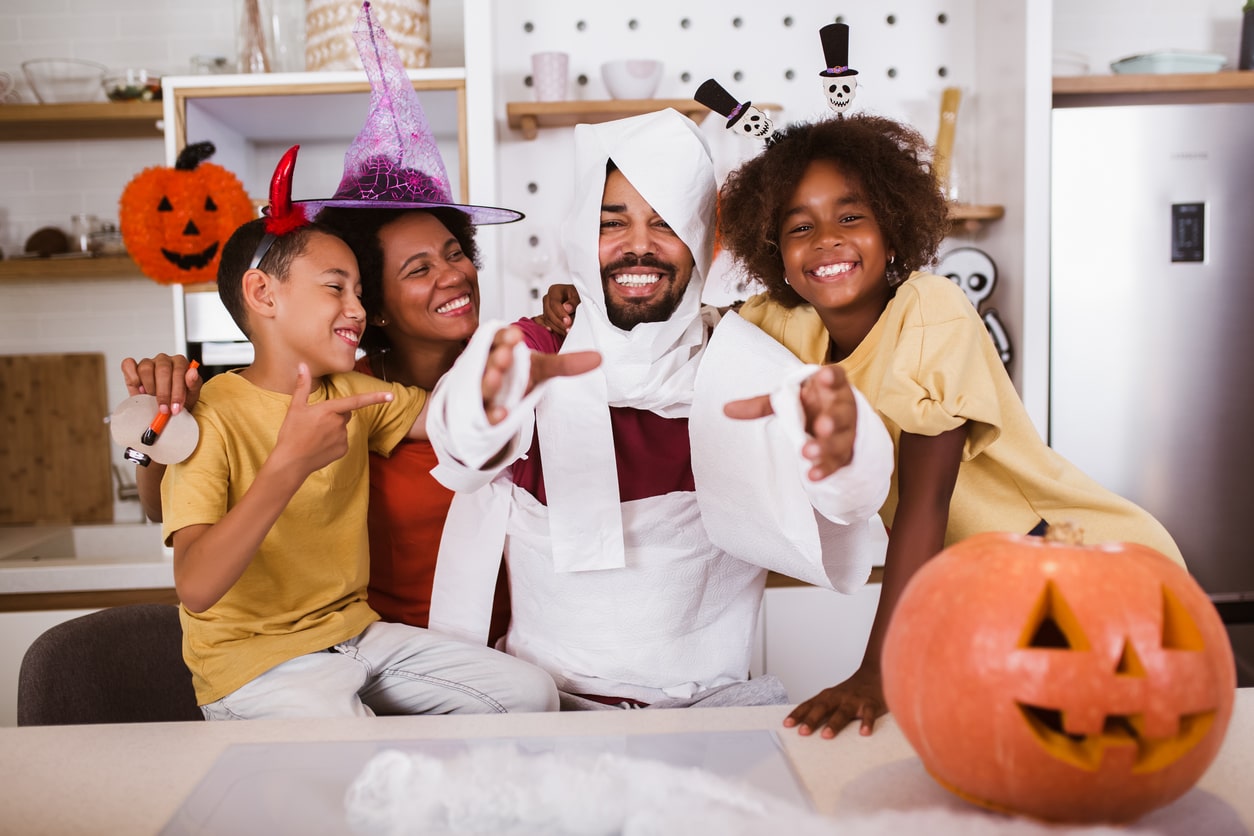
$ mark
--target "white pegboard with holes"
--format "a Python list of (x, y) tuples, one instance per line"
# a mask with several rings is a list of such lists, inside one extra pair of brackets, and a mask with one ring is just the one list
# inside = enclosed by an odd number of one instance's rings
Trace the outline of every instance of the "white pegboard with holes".
[[(569, 54), (569, 99), (609, 99), (601, 74), (601, 64), (613, 59), (650, 58), (664, 62), (663, 76), (655, 97), (689, 99), (704, 79), (714, 78), (740, 100), (775, 103), (783, 108), (770, 114), (779, 124), (827, 114), (821, 71), (826, 68), (818, 29), (838, 20), (850, 25), (849, 65), (859, 71), (856, 109), (870, 110), (910, 122), (931, 140), (938, 131), (940, 92), (949, 85), (965, 90), (960, 119), (968, 123), (979, 99), (975, 86), (976, 0), (905, 0), (898, 4), (835, 3), (806, 0), (767, 5), (749, 0), (727, 0), (719, 5), (648, 0), (625, 5), (552, 0), (520, 0), (491, 3), (494, 48), (491, 62), (497, 138), (497, 188), (500, 204), (525, 211), (527, 219), (499, 231), (498, 263), (484, 271), (503, 280), (501, 309), (508, 317), (538, 310), (536, 295), (562, 274), (557, 234), (570, 198), (572, 129), (542, 127), (536, 140), (528, 140), (505, 124), (505, 103), (534, 100), (530, 56), (539, 51), (562, 51)], [(724, 121), (716, 116), (702, 123), (714, 150), (720, 178), (759, 146), (724, 129)], [(974, 152), (975, 131), (958, 139), (957, 149)]]

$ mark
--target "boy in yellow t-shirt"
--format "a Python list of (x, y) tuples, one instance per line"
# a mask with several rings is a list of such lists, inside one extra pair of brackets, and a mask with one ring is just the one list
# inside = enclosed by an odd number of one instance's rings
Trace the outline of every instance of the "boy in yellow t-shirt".
[(207, 719), (551, 710), (558, 706), (554, 682), (540, 669), (490, 648), (462, 643), (416, 627), (382, 622), (367, 604), (368, 544), (366, 528), (368, 452), (388, 453), (403, 437), (425, 437), (425, 392), (380, 381), (352, 371), (365, 320), (356, 260), (347, 245), (327, 229), (309, 224), (275, 235), (260, 218), (238, 229), (224, 248), (217, 281), (223, 302), (256, 349), (251, 366), (212, 378), (204, 385), (196, 411), (202, 437), (188, 460), (170, 467), (162, 486), (165, 537), (174, 547), (174, 572), (184, 634), (184, 657), (192, 673), (198, 701)]

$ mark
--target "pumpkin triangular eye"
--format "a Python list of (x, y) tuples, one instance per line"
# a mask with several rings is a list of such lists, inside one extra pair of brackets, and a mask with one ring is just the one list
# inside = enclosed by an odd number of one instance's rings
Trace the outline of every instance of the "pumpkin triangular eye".
[(1196, 623), (1175, 594), (1163, 585), (1163, 626), (1162, 645), (1164, 649), (1185, 650), (1200, 652), (1205, 649), (1205, 642)]
[(1115, 671), (1116, 675), (1136, 677), (1146, 677), (1146, 670), (1130, 642), (1125, 638), (1120, 658)]
[(1077, 620), (1053, 581), (1048, 581), (1037, 602), (1020, 641), (1019, 647), (1044, 648), (1064, 648), (1079, 651), (1089, 650), (1089, 644)]
[(217, 211), (218, 209), (217, 205), (213, 200), (211, 196), (206, 196), (205, 205), (204, 207), (205, 211)]
[(163, 196), (158, 206), (157, 211), (162, 212), (169, 212), (173, 211), (172, 205), (167, 197)]

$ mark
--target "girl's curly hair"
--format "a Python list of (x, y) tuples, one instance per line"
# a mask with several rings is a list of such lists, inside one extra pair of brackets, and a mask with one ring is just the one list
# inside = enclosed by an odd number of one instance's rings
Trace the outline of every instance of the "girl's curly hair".
[(793, 124), (780, 131), (776, 142), (732, 172), (720, 191), (719, 228), (721, 244), (746, 271), (764, 284), (771, 299), (789, 308), (806, 303), (785, 281), (779, 246), (779, 218), (811, 161), (831, 160), (849, 177), (856, 178), (881, 230), (886, 249), (895, 253), (897, 268), (903, 276), (932, 262), (949, 228), (946, 201), (932, 173), (930, 146), (915, 129), (894, 120), (869, 114), (857, 114), (810, 123)]

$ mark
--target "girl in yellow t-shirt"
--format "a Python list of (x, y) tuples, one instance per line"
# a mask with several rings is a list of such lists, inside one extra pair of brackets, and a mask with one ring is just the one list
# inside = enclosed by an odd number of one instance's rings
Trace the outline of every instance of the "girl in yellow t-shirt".
[(731, 174), (720, 195), (720, 232), (724, 248), (768, 289), (742, 306), (740, 312), (808, 363), (839, 364), (884, 419), (894, 442), (897, 460), (892, 487), (880, 514), (890, 531), (880, 603), (861, 667), (851, 678), (802, 703), (784, 723), (807, 735), (818, 729), (827, 738), (857, 718), (865, 735), (885, 710), (879, 670), (880, 647), (895, 603), (912, 573), (944, 547), (983, 530), (1041, 534), (1048, 522), (1078, 522), (1089, 542), (1127, 541), (1145, 544), (1183, 563), (1180, 553), (1167, 531), (1143, 509), (1105, 489), (1049, 448), (1035, 430), (975, 309), (956, 285), (944, 278), (916, 271), (932, 261), (948, 229), (947, 206), (930, 170), (928, 145), (914, 129), (884, 117), (860, 114), (786, 127), (773, 144)]

